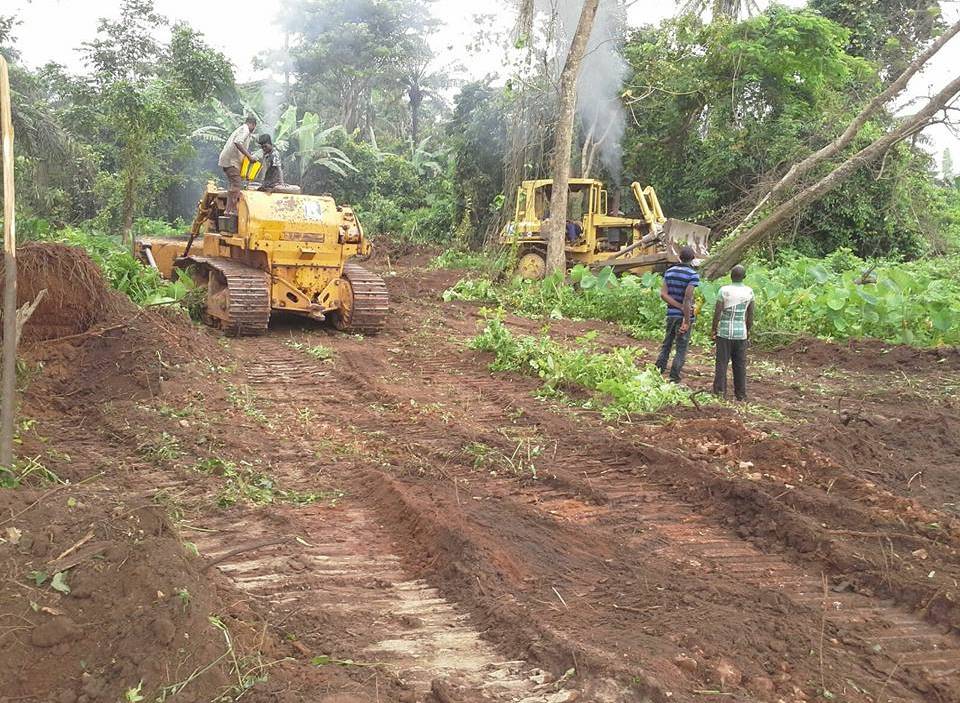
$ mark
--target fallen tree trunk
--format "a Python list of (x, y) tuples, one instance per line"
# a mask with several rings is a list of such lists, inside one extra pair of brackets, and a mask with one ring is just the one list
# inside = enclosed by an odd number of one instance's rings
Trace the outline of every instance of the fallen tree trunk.
[(707, 278), (716, 277), (725, 273), (734, 265), (740, 262), (745, 253), (774, 233), (780, 225), (802, 208), (822, 197), (836, 188), (858, 169), (876, 160), (897, 142), (923, 129), (937, 112), (945, 107), (960, 91), (960, 77), (957, 77), (928, 102), (919, 112), (907, 118), (897, 127), (855, 154), (817, 182), (802, 190), (780, 205), (771, 213), (744, 233), (735, 236), (715, 255), (709, 258), (702, 269)]
[(960, 21), (951, 26), (909, 64), (903, 72), (884, 90), (873, 98), (860, 112), (841, 134), (832, 141), (792, 166), (782, 178), (770, 188), (741, 222), (730, 234), (734, 234), (769, 202), (776, 203), (786, 193), (796, 185), (800, 178), (808, 173), (819, 164), (837, 155), (851, 143), (867, 121), (904, 90), (912, 77), (960, 31)]

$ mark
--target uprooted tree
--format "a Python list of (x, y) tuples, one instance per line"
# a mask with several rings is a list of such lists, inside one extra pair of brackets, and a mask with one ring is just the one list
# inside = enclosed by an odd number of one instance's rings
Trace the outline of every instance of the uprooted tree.
[[(820, 165), (839, 154), (854, 141), (864, 125), (905, 89), (910, 79), (960, 31), (960, 21), (951, 26), (907, 66), (897, 78), (865, 105), (839, 136), (795, 164), (764, 194), (738, 227), (731, 232), (726, 246), (708, 261), (703, 270), (708, 277), (719, 276), (740, 260), (745, 252), (774, 234), (783, 221), (805, 206), (833, 190), (860, 167), (869, 164), (898, 142), (916, 133), (929, 124), (935, 114), (946, 107), (957, 94), (958, 89), (951, 90), (952, 83), (931, 99), (923, 109), (901, 122), (899, 126), (858, 152), (827, 175), (784, 202), (784, 198), (793, 190), (804, 176)], [(765, 206), (774, 208), (772, 212), (744, 232), (738, 233)]]
[(716, 254), (709, 259), (703, 268), (706, 277), (720, 276), (741, 260), (747, 251), (774, 234), (786, 219), (839, 186), (858, 169), (872, 163), (898, 142), (917, 133), (930, 124), (935, 115), (946, 107), (960, 92), (960, 76), (931, 98), (920, 111), (901, 121), (899, 125), (846, 160), (821, 179), (801, 190), (778, 206), (769, 214), (744, 232), (736, 235)]
[(564, 244), (571, 153), (576, 105), (576, 84), (600, 0), (585, 0), (576, 30), (573, 36), (560, 78), (559, 87), (559, 106), (551, 168), (553, 181), (550, 208), (549, 224), (546, 231), (547, 249), (546, 270), (548, 274), (558, 271), (565, 271), (566, 264)]
[(792, 166), (759, 201), (743, 221), (748, 222), (767, 202), (775, 202), (795, 187), (800, 179), (821, 163), (836, 156), (853, 141), (863, 126), (887, 104), (905, 89), (910, 79), (949, 41), (960, 32), (960, 22), (953, 25), (925, 50), (914, 59), (907, 67), (887, 88), (877, 95), (863, 108), (838, 137)]

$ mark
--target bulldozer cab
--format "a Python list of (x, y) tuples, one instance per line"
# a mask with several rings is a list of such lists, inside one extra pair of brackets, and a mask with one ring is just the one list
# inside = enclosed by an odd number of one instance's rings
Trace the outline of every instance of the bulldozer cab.
[[(550, 204), (552, 197), (552, 180), (540, 180), (538, 181), (526, 181), (518, 187), (513, 224), (521, 231), (530, 232), (540, 232), (544, 223), (551, 219)], [(602, 190), (600, 182), (586, 179), (570, 179), (567, 203), (567, 210), (563, 217), (564, 221), (577, 225), (585, 234), (592, 230), (592, 216), (602, 213), (602, 207), (606, 201), (606, 191)]]

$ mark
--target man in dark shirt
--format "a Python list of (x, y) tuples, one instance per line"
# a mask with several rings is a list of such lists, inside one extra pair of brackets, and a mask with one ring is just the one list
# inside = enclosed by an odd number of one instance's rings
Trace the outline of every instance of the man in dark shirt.
[(680, 263), (671, 267), (665, 273), (660, 297), (667, 304), (665, 337), (656, 364), (661, 373), (665, 372), (671, 351), (676, 342), (676, 351), (670, 371), (670, 381), (679, 382), (684, 363), (690, 336), (690, 330), (695, 319), (694, 310), (694, 291), (701, 281), (691, 264), (695, 256), (694, 250), (686, 245), (679, 253)]
[(284, 181), (280, 154), (273, 145), (271, 137), (267, 134), (263, 134), (259, 136), (258, 141), (263, 151), (262, 165), (263, 171), (263, 183), (259, 190), (263, 191), (269, 191), (278, 186), (284, 185)]

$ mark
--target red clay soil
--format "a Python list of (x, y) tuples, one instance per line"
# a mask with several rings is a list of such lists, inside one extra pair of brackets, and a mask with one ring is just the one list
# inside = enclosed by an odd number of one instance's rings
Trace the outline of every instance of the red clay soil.
[[(17, 251), (18, 278), (17, 293), (17, 308), (35, 301), (42, 291), (44, 296), (23, 331), (22, 338), (25, 343), (38, 340), (54, 339), (83, 332), (115, 309), (119, 296), (109, 293), (100, 270), (93, 262), (85, 251), (79, 248), (55, 243), (28, 243)], [(2, 260), (0, 256), (0, 284), (3, 280)]]
[[(117, 700), (142, 678), (151, 695), (226, 652), (224, 634), (207, 619), (216, 615), (232, 636), (240, 665), (222, 658), (181, 694), (203, 697), (238, 683), (251, 701), (698, 701), (717, 696), (736, 701), (960, 701), (960, 537), (956, 435), (960, 414), (949, 394), (960, 369), (953, 358), (897, 348), (883, 354), (871, 344), (840, 348), (813, 341), (753, 357), (750, 406), (707, 405), (607, 424), (599, 415), (536, 397), (537, 379), (487, 371), (488, 357), (465, 347), (480, 321), (478, 306), (440, 301), (458, 274), (403, 265), (387, 276), (394, 311), (382, 335), (363, 339), (285, 320), (265, 338), (218, 341), (179, 318), (141, 313), (126, 325), (26, 351), (45, 363), (25, 380), (24, 414), (36, 421), (21, 427), (21, 454), (82, 485), (2, 491), (2, 520), (17, 514), (18, 544), (0, 543), (0, 556), (20, 575), (0, 585), (0, 655), (21, 665), (0, 670), (3, 694), (28, 700)], [(104, 595), (80, 600), (24, 578), (92, 532), (73, 554), (108, 541), (109, 549), (69, 568), (67, 579)], [(72, 620), (57, 669), (38, 654), (32, 639), (58, 617)], [(547, 322), (560, 340), (597, 328), (602, 345), (637, 344), (610, 324)], [(709, 355), (694, 350), (687, 379), (695, 388), (709, 384)], [(160, 618), (173, 624), (174, 644), (149, 636)], [(535, 334), (545, 322), (509, 317), (515, 329)], [(317, 344), (333, 349), (333, 361), (319, 361), (307, 352)], [(109, 641), (103, 656), (89, 654), (94, 641)], [(184, 583), (191, 596), (186, 607), (176, 592)]]
[(107, 488), (63, 485), (47, 491), (25, 489), (0, 491), (0, 533), (5, 537), (0, 549), (5, 578), (0, 587), (0, 657), (4, 663), (4, 695), (10, 700), (35, 699), (61, 702), (123, 700), (127, 690), (139, 689), (149, 701), (163, 692), (184, 701), (209, 701), (230, 687), (229, 660), (224, 658), (224, 637), (207, 618), (220, 609), (213, 590), (167, 522), (167, 516), (145, 495), (137, 496)]

